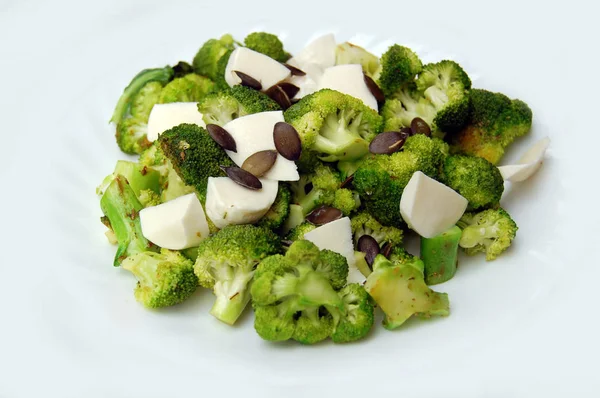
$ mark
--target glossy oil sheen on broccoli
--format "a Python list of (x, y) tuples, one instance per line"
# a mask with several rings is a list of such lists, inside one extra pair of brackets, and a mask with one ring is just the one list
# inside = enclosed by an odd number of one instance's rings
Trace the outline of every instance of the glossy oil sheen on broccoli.
[(484, 252), (488, 261), (494, 260), (510, 246), (516, 235), (518, 228), (515, 222), (507, 212), (503, 208), (485, 210), (478, 213), (466, 213), (457, 224), (463, 230), (459, 245), (460, 247), (464, 248), (466, 253), (470, 255), (476, 254), (480, 252)]
[(265, 258), (281, 251), (281, 246), (279, 237), (268, 229), (251, 225), (232, 225), (224, 228), (201, 242), (198, 249), (194, 270), (202, 286), (213, 289), (216, 299), (211, 311), (212, 315), (225, 323), (234, 324), (250, 300), (249, 286), (251, 282), (257, 265)]
[(517, 138), (524, 135), (531, 130), (533, 113), (526, 103), (517, 99), (512, 100), (503, 94), (474, 88), (470, 93), (472, 111), (467, 126), (459, 132), (451, 137), (452, 151), (485, 158), (493, 164), (497, 164), (504, 154), (504, 150)]
[(341, 160), (354, 160), (362, 157), (369, 152), (369, 143), (382, 129), (382, 119), (374, 110), (366, 106), (361, 100), (330, 89), (324, 89), (304, 97), (297, 103), (291, 106), (284, 114), (286, 122), (290, 123), (299, 133), (302, 143), (302, 149), (325, 161), (330, 162)]
[(138, 280), (134, 293), (137, 300), (148, 308), (157, 308), (175, 305), (184, 301), (194, 293), (198, 285), (198, 280), (193, 271), (193, 262), (188, 259), (178, 252), (165, 249), (161, 249), (160, 253), (152, 252), (143, 252), (132, 255), (123, 261), (122, 267), (133, 273)]
[(250, 88), (240, 85), (239, 85), (208, 95), (201, 100), (198, 105), (198, 110), (203, 116), (203, 120), (208, 124), (215, 124), (221, 126), (239, 117), (262, 112), (282, 110), (279, 105), (265, 94)]
[(252, 32), (244, 40), (244, 45), (248, 48), (268, 56), (280, 62), (285, 62), (291, 57), (284, 49), (283, 44), (276, 35), (264, 32)]

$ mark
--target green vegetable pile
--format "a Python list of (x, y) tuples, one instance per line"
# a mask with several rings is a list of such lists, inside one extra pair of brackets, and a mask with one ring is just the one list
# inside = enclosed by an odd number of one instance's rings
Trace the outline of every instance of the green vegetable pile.
[[(143, 70), (135, 76), (120, 96), (110, 122), (115, 126), (117, 144), (124, 153), (137, 156), (137, 160), (121, 160), (97, 189), (109, 241), (117, 246), (113, 264), (130, 272), (138, 279), (133, 295), (145, 307), (154, 309), (175, 305), (189, 299), (198, 288), (211, 289), (216, 297), (210, 314), (228, 324), (234, 324), (243, 312), (253, 310), (255, 331), (263, 339), (273, 341), (295, 340), (306, 345), (329, 339), (336, 343), (352, 342), (368, 336), (377, 310), (384, 313), (383, 327), (394, 330), (411, 317), (448, 316), (450, 311), (449, 297), (430, 288), (455, 276), (459, 250), (469, 255), (485, 254), (485, 260), (494, 260), (509, 249), (517, 233), (517, 224), (500, 204), (505, 184), (496, 166), (511, 143), (531, 130), (532, 112), (525, 102), (472, 86), (470, 78), (460, 65), (450, 59), (424, 65), (414, 51), (395, 43), (380, 58), (351, 43), (339, 44), (335, 56), (336, 64), (359, 64), (384, 95), (377, 112), (355, 97), (327, 88), (310, 93), (284, 107), (265, 92), (243, 85), (230, 86), (223, 76), (230, 56), (236, 48), (247, 47), (283, 64), (292, 58), (276, 35), (256, 31), (239, 43), (230, 34), (205, 42), (190, 62)], [(147, 136), (149, 117), (154, 105), (195, 101), (205, 123), (222, 126), (237, 118), (268, 111), (284, 111), (285, 121), (296, 129), (303, 150), (297, 164), (300, 180), (280, 183), (277, 197), (269, 210), (258, 222), (217, 228), (207, 217), (210, 233), (198, 246), (175, 251), (159, 247), (143, 236), (139, 212), (194, 192), (204, 207), (209, 177), (225, 177), (224, 168), (235, 164), (204, 127), (183, 123), (164, 132), (152, 143)], [(468, 200), (467, 211), (452, 229), (432, 238), (422, 238), (419, 257), (405, 251), (405, 238), (413, 233), (400, 214), (399, 203), (406, 185), (417, 170), (448, 186)], [(348, 284), (349, 264), (344, 254), (320, 248), (303, 237), (318, 227), (310, 215), (323, 208), (336, 208), (342, 217), (350, 217), (356, 264), (365, 282)], [(405, 143), (393, 153), (373, 153), (369, 146), (379, 134), (390, 131), (404, 132)], [(413, 123), (417, 117), (429, 127), (425, 133), (416, 132)]]

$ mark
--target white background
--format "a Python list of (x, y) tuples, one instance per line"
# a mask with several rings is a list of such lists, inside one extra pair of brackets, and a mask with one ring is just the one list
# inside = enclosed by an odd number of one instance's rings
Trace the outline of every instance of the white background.
[[(600, 275), (598, 213), (599, 88), (597, 11), (591, 2), (493, 1), (331, 2), (307, 0), (294, 2), (240, 1), (222, 2), (180, 1), (0, 1), (0, 146), (2, 150), (0, 201), (0, 398), (43, 397), (316, 396), (372, 396), (384, 393), (407, 397), (590, 397), (598, 395), (599, 322), (597, 282)], [(263, 343), (253, 331), (250, 313), (232, 329), (209, 316), (212, 295), (200, 290), (189, 302), (170, 310), (149, 312), (133, 300), (134, 278), (110, 265), (114, 249), (104, 239), (95, 187), (121, 156), (106, 124), (118, 96), (131, 77), (141, 69), (189, 60), (205, 40), (229, 31), (240, 40), (251, 29), (264, 29), (283, 35), (287, 49), (296, 51), (317, 32), (335, 31), (340, 41), (351, 38), (379, 50), (391, 41), (413, 46), (426, 61), (449, 57), (459, 60), (474, 80), (474, 86), (496, 90), (529, 102), (535, 114), (534, 132), (515, 146), (506, 159), (515, 158), (533, 141), (549, 134), (553, 142), (543, 169), (526, 184), (508, 187), (502, 202), (521, 226), (514, 247), (497, 262), (464, 261), (455, 279), (436, 288), (450, 293), (452, 316), (423, 323), (412, 321), (399, 331), (387, 332), (377, 324), (371, 336), (360, 344), (306, 346)]]

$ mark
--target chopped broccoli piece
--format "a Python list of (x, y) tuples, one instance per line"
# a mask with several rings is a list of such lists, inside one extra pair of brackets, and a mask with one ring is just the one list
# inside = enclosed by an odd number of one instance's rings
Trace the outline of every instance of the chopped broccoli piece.
[(337, 291), (345, 285), (348, 271), (347, 262), (343, 256), (327, 250), (320, 251), (312, 242), (301, 240), (292, 244), (285, 255), (276, 255), (268, 257), (260, 263), (254, 276), (251, 292), (255, 314), (255, 328), (260, 337), (266, 340), (279, 341), (293, 339), (305, 344), (312, 344), (325, 339), (331, 335), (345, 313), (345, 302)]
[(374, 323), (374, 307), (373, 302), (366, 290), (359, 284), (353, 283), (344, 287), (339, 293), (344, 303), (344, 312), (338, 324), (335, 328), (331, 336), (332, 340), (336, 343), (343, 343), (355, 341), (361, 339), (366, 336), (371, 329)]
[(462, 235), (459, 244), (469, 256), (481, 252), (485, 252), (487, 261), (494, 260), (510, 246), (516, 235), (518, 228), (516, 223), (503, 208), (485, 210), (478, 213), (467, 213), (461, 218), (457, 224), (462, 230)]
[(289, 188), (286, 184), (280, 183), (278, 189), (277, 195), (273, 204), (267, 213), (258, 221), (256, 225), (266, 227), (276, 232), (281, 227), (288, 217), (290, 210), (291, 193)]
[(161, 176), (159, 172), (148, 165), (122, 160), (118, 160), (113, 173), (107, 176), (99, 187), (97, 187), (96, 192), (98, 195), (102, 195), (107, 187), (117, 175), (121, 175), (126, 178), (126, 179), (137, 196), (139, 197), (141, 190), (150, 190), (156, 193), (160, 193), (160, 183)]
[(373, 272), (369, 275), (365, 284), (365, 289), (385, 314), (383, 325), (387, 329), (394, 329), (400, 326), (412, 316), (428, 317), (436, 315), (443, 316), (449, 315), (449, 303), (447, 294), (433, 291), (425, 284), (423, 276), (416, 268), (392, 262), (380, 254), (375, 259), (373, 265)]
[(147, 123), (151, 111), (155, 104), (159, 102), (163, 88), (163, 84), (160, 82), (154, 81), (146, 84), (133, 96), (129, 112), (132, 118), (144, 123)]
[(349, 214), (360, 206), (360, 202), (354, 192), (346, 188), (340, 188), (343, 181), (337, 171), (331, 167), (323, 164), (319, 164), (313, 173), (300, 175), (300, 180), (290, 183), (292, 194), (292, 202), (302, 207), (304, 216), (305, 216), (320, 205), (325, 205), (338, 208), (345, 215)]
[(290, 123), (298, 132), (301, 138), (303, 151), (309, 151), (324, 161), (331, 162), (342, 160), (355, 160), (361, 158), (369, 152), (369, 143), (381, 130), (383, 124), (382, 119), (374, 110), (368, 107), (360, 100), (351, 96), (329, 89), (324, 89), (304, 97), (297, 103), (291, 106), (284, 114), (286, 122)]
[(309, 232), (315, 229), (316, 227), (315, 225), (307, 221), (305, 221), (295, 227), (286, 235), (286, 239), (290, 241), (295, 241), (304, 239), (304, 235)]
[[(289, 209), (289, 214), (282, 227), (281, 234), (286, 235), (293, 229), (304, 222), (305, 219), (302, 207), (298, 205), (294, 204), (290, 204)], [(291, 202), (291, 195), (290, 200)]]
[(194, 270), (202, 286), (213, 289), (216, 299), (211, 311), (212, 315), (225, 323), (234, 324), (243, 311), (250, 299), (250, 286), (257, 264), (267, 257), (281, 251), (281, 244), (278, 236), (268, 229), (251, 225), (233, 225), (228, 226), (202, 241), (199, 246)]
[(386, 97), (393, 96), (401, 87), (414, 80), (415, 76), (421, 72), (423, 67), (422, 62), (414, 52), (408, 48), (395, 44), (388, 49), (381, 57), (381, 69), (378, 84)]
[(363, 67), (363, 72), (375, 81), (378, 80), (382, 69), (378, 58), (363, 48), (348, 42), (340, 44), (336, 47), (336, 54), (335, 63), (336, 65), (351, 64), (359, 64)]
[(464, 197), (470, 202), (467, 210), (475, 210), (498, 206), (500, 200), (504, 190), (504, 182), (501, 174), (498, 168), (485, 159), (480, 157), (459, 155), (454, 155), (446, 158), (443, 170), (443, 182)]
[(409, 253), (403, 248), (399, 246), (394, 246), (389, 256), (389, 259), (394, 265), (409, 266), (413, 268), (417, 271), (424, 276), (425, 268), (424, 262), (418, 257), (414, 256)]
[(134, 293), (137, 300), (148, 308), (157, 308), (175, 305), (184, 301), (194, 293), (198, 285), (198, 281), (193, 271), (193, 263), (178, 252), (165, 249), (161, 249), (160, 253), (150, 252), (143, 252), (135, 254), (125, 259), (122, 264), (123, 268), (133, 273), (138, 280)]
[(512, 100), (503, 94), (474, 88), (470, 93), (472, 111), (467, 126), (459, 132), (451, 137), (452, 151), (485, 158), (493, 164), (497, 164), (504, 154), (504, 150), (517, 138), (524, 135), (530, 131), (532, 124), (533, 111), (523, 101), (516, 99)]
[(206, 96), (198, 103), (198, 109), (203, 115), (203, 120), (208, 124), (214, 124), (222, 126), (236, 118), (256, 113), (281, 110), (280, 106), (273, 100), (263, 93), (241, 85), (235, 86)]
[(415, 135), (407, 139), (402, 151), (387, 155), (378, 155), (367, 157), (354, 174), (353, 184), (368, 212), (383, 225), (402, 226), (402, 222), (399, 209), (399, 203), (404, 188), (415, 171), (420, 171), (433, 178), (438, 178), (445, 156), (443, 151), (445, 144), (436, 138), (432, 139), (424, 135)]
[(425, 267), (425, 280), (428, 285), (432, 285), (442, 283), (451, 279), (456, 272), (458, 257), (458, 246), (462, 231), (459, 227), (455, 226), (441, 234), (432, 238), (425, 238), (421, 237), (420, 246), (421, 247), (420, 254)]
[(118, 242), (118, 246), (113, 265), (120, 266), (123, 260), (132, 255), (146, 251), (152, 251), (158, 249), (143, 236), (138, 212), (144, 209), (125, 177), (119, 175), (114, 178), (105, 191), (100, 201), (101, 208), (103, 213), (108, 220)]
[(141, 190), (139, 194), (138, 193), (138, 198), (141, 204), (145, 207), (157, 206), (158, 205), (162, 203), (161, 197), (160, 194), (159, 194), (154, 191), (150, 189), (144, 189), (146, 190)]
[(167, 84), (162, 90), (160, 94), (159, 103), (190, 102), (197, 102), (203, 98), (206, 95), (214, 90), (215, 83), (206, 77), (191, 73), (179, 78), (176, 78)]
[(401, 229), (391, 226), (382, 226), (372, 215), (365, 211), (362, 211), (351, 218), (351, 224), (355, 245), (363, 235), (369, 235), (375, 239), (381, 247), (386, 243), (394, 244), (394, 246), (401, 245), (403, 241), (403, 232)]
[(172, 67), (174, 72), (174, 78), (179, 78), (194, 72), (193, 66), (188, 63), (184, 61), (179, 61), (177, 64)]
[(233, 163), (224, 150), (213, 140), (205, 129), (195, 124), (182, 124), (162, 133), (158, 140), (165, 155), (171, 162), (174, 169), (186, 185), (194, 187), (201, 198), (201, 202), (204, 202), (209, 177), (222, 176), (223, 172), (219, 166), (232, 166)]
[(234, 50), (235, 46), (234, 40), (232, 36), (227, 34), (218, 39), (211, 39), (204, 43), (195, 56), (192, 64), (195, 72), (200, 75), (206, 76), (214, 81), (216, 81), (219, 74), (219, 68), (218, 64), (222, 57)]
[(244, 40), (245, 46), (252, 50), (253, 50), (268, 56), (280, 62), (286, 62), (289, 58), (289, 54), (284, 49), (283, 44), (276, 35), (264, 32), (252, 32)]

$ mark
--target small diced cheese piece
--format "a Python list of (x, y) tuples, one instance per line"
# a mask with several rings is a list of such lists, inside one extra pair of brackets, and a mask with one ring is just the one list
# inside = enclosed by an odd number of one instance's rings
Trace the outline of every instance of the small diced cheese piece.
[(310, 64), (310, 63), (319, 65), (323, 69), (333, 66), (335, 64), (336, 42), (333, 34), (327, 34), (317, 38), (311, 42), (296, 55), (292, 59), (288, 60), (288, 64), (298, 67), (303, 70), (306, 64)]
[(153, 243), (163, 248), (174, 250), (180, 250), (196, 246), (205, 238), (209, 236), (209, 228), (203, 208), (195, 193), (191, 193), (177, 198), (159, 205), (142, 209), (139, 214), (143, 236)]
[(365, 81), (362, 66), (357, 64), (348, 64), (330, 67), (325, 70), (319, 82), (318, 86), (318, 90), (327, 88), (338, 91), (362, 100), (365, 105), (378, 111), (378, 106), (377, 101), (369, 89)]
[(542, 165), (545, 153), (550, 143), (550, 139), (547, 137), (535, 143), (521, 158), (516, 164), (512, 165), (499, 166), (498, 168), (504, 180), (515, 182), (520, 182), (527, 179), (537, 172)]
[(429, 177), (420, 171), (416, 171), (412, 176), (403, 191), (400, 203), (400, 214), (409, 227), (423, 237), (431, 238), (440, 234), (456, 224), (465, 212), (468, 202), (465, 198), (447, 186)]
[(254, 190), (243, 187), (236, 183), (228, 177), (209, 177), (208, 181), (206, 201), (206, 214), (215, 225), (221, 229), (228, 225), (249, 224), (256, 222), (266, 214), (274, 202), (278, 191), (278, 181), (261, 179), (262, 189), (258, 190)]
[(360, 283), (364, 282), (366, 278), (362, 274), (356, 267), (356, 260), (352, 235), (351, 223), (348, 217), (343, 218), (333, 221), (318, 227), (304, 235), (304, 239), (312, 242), (321, 250), (330, 250), (340, 254), (347, 259), (349, 271), (348, 278), (348, 283)]
[[(235, 139), (237, 152), (227, 151), (226, 152), (236, 165), (241, 167), (243, 163), (248, 157), (257, 152), (265, 150), (276, 150), (273, 135), (275, 123), (284, 121), (283, 111), (273, 111), (271, 112), (264, 112), (245, 116), (235, 119), (222, 127)], [(286, 181), (295, 181), (299, 180), (299, 176), (295, 162), (289, 160), (278, 154), (275, 164), (272, 167), (262, 178), (269, 180)]]
[(148, 123), (148, 130), (147, 137), (150, 142), (157, 140), (160, 134), (169, 129), (183, 123), (194, 124), (204, 127), (206, 126), (203, 120), (203, 115), (198, 111), (197, 102), (178, 102), (176, 103), (158, 104), (154, 105), (149, 116)]
[(232, 52), (228, 61), (225, 72), (225, 79), (229, 86), (232, 87), (241, 83), (241, 79), (233, 71), (243, 72), (261, 83), (263, 91), (267, 89), (290, 76), (289, 69), (277, 61), (263, 54), (244, 47), (239, 47)]
[(292, 75), (286, 80), (299, 88), (298, 93), (292, 99), (300, 99), (307, 95), (314, 93), (318, 90), (318, 84), (323, 74), (323, 68), (316, 64), (309, 63), (305, 65), (300, 69), (307, 74), (303, 76), (298, 76)]

